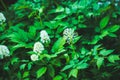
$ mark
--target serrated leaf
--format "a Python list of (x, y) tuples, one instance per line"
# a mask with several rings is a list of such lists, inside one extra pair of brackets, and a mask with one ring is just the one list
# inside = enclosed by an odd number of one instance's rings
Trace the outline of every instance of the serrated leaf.
[(101, 29), (105, 28), (109, 21), (110, 17), (111, 16), (106, 16), (103, 18), (102, 19), (100, 22), (100, 27)]
[(62, 80), (62, 76), (58, 75), (54, 77), (53, 80)]
[(119, 56), (117, 55), (111, 55), (107, 58), (109, 62), (113, 63), (117, 60), (120, 60)]
[(65, 39), (63, 38), (59, 38), (54, 44), (52, 48), (52, 51), (53, 53), (58, 52), (58, 51), (63, 49), (65, 43)]
[(101, 65), (103, 64), (104, 58), (102, 57), (98, 57), (97, 61), (96, 65), (97, 64), (98, 69), (100, 69)]
[(69, 77), (73, 76), (73, 77), (77, 78), (78, 73), (78, 69), (72, 69), (70, 72)]
[(45, 73), (47, 69), (46, 67), (44, 67), (40, 68), (38, 71), (37, 69), (36, 75), (37, 73), (37, 78), (40, 78), (44, 73), (45, 75)]

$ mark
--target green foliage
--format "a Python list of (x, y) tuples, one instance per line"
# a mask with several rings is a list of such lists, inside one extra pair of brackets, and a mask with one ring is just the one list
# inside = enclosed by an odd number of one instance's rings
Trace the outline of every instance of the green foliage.
[[(0, 44), (5, 45), (9, 48), (10, 52), (10, 56), (0, 59), (0, 65), (1, 69), (0, 70), (2, 74), (0, 74), (0, 80), (58, 80), (115, 80), (113, 79), (119, 80), (120, 73), (119, 75), (120, 65), (120, 34), (120, 18), (119, 20), (120, 14), (120, 7), (119, 0), (19, 0), (15, 3), (6, 8), (7, 7), (3, 0), (0, 1), (0, 2), (4, 9), (2, 12), (6, 18), (6, 22), (0, 23)], [(48, 35), (47, 38), (45, 33), (42, 34), (44, 39), (43, 40), (49, 39), (50, 39), (49, 43), (41, 41), (41, 30), (45, 30)], [(41, 45), (34, 46), (35, 42), (40, 42), (43, 46), (44, 50), (40, 51)], [(72, 29), (70, 30), (74, 32), (67, 31), (64, 35), (63, 32), (67, 29)], [(3, 54), (0, 48), (0, 57), (2, 53)], [(66, 38), (63, 36), (67, 36)], [(0, 20), (1, 22), (1, 15)]]

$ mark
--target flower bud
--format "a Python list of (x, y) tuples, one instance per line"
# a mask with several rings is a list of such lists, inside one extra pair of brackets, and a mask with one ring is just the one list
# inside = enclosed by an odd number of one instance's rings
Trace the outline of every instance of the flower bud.
[(34, 54), (33, 53), (30, 57), (32, 61), (37, 61), (38, 59), (38, 55)]

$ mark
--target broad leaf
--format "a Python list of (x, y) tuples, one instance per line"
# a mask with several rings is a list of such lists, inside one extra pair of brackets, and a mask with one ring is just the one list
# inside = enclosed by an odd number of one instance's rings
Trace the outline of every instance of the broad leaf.
[(46, 67), (44, 67), (40, 68), (38, 71), (37, 69), (36, 75), (37, 73), (37, 78), (40, 78), (44, 73), (45, 75), (45, 73), (47, 69)]
[(109, 21), (110, 17), (108, 16), (106, 16), (103, 18), (102, 19), (100, 22), (100, 27), (101, 29), (105, 28)]
[(101, 65), (103, 64), (104, 58), (102, 57), (98, 57), (97, 61), (96, 65), (97, 64), (98, 69), (100, 69)]
[(63, 49), (65, 43), (65, 39), (63, 38), (59, 38), (54, 44), (52, 48), (52, 52), (54, 53), (59, 51)]
[(62, 76), (58, 75), (54, 77), (53, 80), (62, 80)]
[(78, 73), (78, 69), (72, 69), (69, 74), (69, 77), (73, 76), (73, 77), (77, 78)]
[(117, 55), (111, 55), (107, 58), (109, 62), (113, 63), (117, 60), (120, 60), (119, 56)]

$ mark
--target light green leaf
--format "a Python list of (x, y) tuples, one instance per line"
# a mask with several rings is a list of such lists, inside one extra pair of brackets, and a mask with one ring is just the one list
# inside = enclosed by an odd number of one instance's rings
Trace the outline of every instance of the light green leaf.
[(105, 28), (109, 21), (110, 17), (111, 16), (106, 16), (103, 18), (102, 19), (100, 22), (100, 27), (101, 29)]
[(86, 63), (81, 63), (77, 65), (77, 69), (83, 69), (88, 68), (88, 64)]
[(53, 80), (62, 80), (62, 76), (58, 75), (54, 77)]
[(115, 31), (119, 30), (120, 26), (119, 25), (115, 25), (109, 28), (110, 33), (111, 32), (117, 32)]
[(26, 69), (25, 68), (26, 64), (22, 64), (21, 66), (20, 64), (20, 70)]
[(58, 15), (55, 19), (56, 20), (60, 20), (66, 17), (68, 15), (64, 14), (60, 14), (62, 15)]
[(100, 51), (100, 54), (104, 56), (106, 56), (112, 53), (114, 50), (108, 50), (104, 49)]
[(64, 71), (73, 67), (73, 65), (67, 65), (60, 71)]
[(117, 60), (120, 60), (119, 56), (117, 55), (111, 55), (107, 58), (109, 62), (113, 63)]
[(102, 57), (98, 57), (97, 62), (97, 66), (99, 70), (102, 64), (103, 64), (104, 58)]
[(117, 35), (113, 33), (109, 33), (108, 36), (113, 37), (117, 37)]
[(72, 69), (70, 72), (69, 77), (73, 76), (73, 77), (77, 78), (78, 73), (78, 69)]
[(25, 71), (23, 74), (23, 78), (30, 76), (29, 75), (29, 71)]
[(63, 49), (64, 48), (65, 40), (64, 38), (59, 38), (54, 44), (52, 48), (52, 51), (53, 53), (58, 52), (58, 51)]
[(36, 75), (37, 73), (37, 78), (40, 78), (44, 73), (45, 75), (45, 73), (47, 69), (46, 67), (44, 67), (40, 68), (38, 71), (37, 69)]

